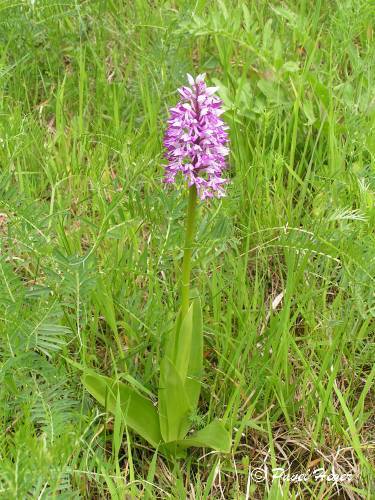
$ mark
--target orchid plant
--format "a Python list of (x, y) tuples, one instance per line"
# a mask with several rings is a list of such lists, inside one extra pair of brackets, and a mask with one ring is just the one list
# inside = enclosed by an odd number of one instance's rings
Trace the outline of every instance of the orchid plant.
[(85, 372), (82, 379), (87, 390), (109, 411), (121, 417), (125, 425), (137, 433), (162, 453), (168, 455), (183, 456), (189, 447), (206, 447), (222, 452), (229, 452), (231, 444), (230, 434), (219, 420), (213, 421), (204, 428), (196, 431), (191, 431), (191, 417), (197, 410), (203, 372), (203, 335), (201, 305), (197, 291), (190, 291), (191, 258), (195, 232), (198, 197), (203, 201), (208, 198), (225, 196), (224, 186), (228, 182), (222, 175), (227, 166), (226, 157), (229, 153), (227, 127), (219, 116), (223, 113), (222, 103), (216, 94), (217, 87), (207, 87), (204, 73), (194, 78), (188, 74), (189, 85), (178, 89), (181, 100), (171, 109), (164, 141), (167, 162), (164, 179), (166, 183), (175, 183), (177, 174), (181, 173), (187, 182), (189, 193), (186, 222), (186, 230), (181, 282), (181, 303), (174, 330), (167, 340), (164, 350), (164, 356), (161, 362), (157, 405), (133, 387), (122, 382), (91, 372)]

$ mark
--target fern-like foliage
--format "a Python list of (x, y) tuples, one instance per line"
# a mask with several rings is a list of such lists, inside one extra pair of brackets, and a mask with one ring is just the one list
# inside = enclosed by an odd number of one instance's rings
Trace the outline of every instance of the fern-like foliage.
[(59, 298), (59, 302), (63, 308), (71, 313), (75, 320), (75, 326), (76, 330), (80, 330), (87, 322), (89, 315), (87, 308), (87, 302), (95, 288), (96, 284), (96, 271), (94, 258), (85, 258), (74, 256), (64, 256), (61, 252), (56, 250), (53, 255), (53, 266), (48, 271), (48, 275), (49, 281), (55, 292)]
[(46, 285), (30, 286), (23, 277), (23, 270), (15, 265), (19, 261), (6, 253), (6, 248), (3, 244), (4, 255), (0, 257), (0, 422), (2, 445), (0, 475), (0, 490), (5, 498), (34, 498), (77, 497), (71, 482), (71, 476), (67, 469), (67, 461), (77, 434), (78, 403), (74, 383), (70, 378), (65, 365), (59, 362), (59, 354), (67, 350), (68, 343), (72, 341), (73, 335), (71, 328), (67, 325), (62, 306)]

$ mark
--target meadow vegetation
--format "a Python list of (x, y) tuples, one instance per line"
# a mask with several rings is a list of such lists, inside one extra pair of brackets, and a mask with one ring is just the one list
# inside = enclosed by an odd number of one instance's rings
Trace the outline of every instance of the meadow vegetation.
[[(374, 422), (375, 212), (375, 76), (374, 4), (366, 0), (216, 0), (147, 1), (143, 0), (45, 0), (25, 1), (1, 0), (0, 11), (0, 499), (133, 498), (370, 498), (374, 490)], [(162, 143), (168, 108), (177, 102), (176, 88), (184, 84), (187, 74), (207, 73), (207, 81), (218, 86), (226, 111), (223, 118), (230, 127), (231, 151), (227, 198), (201, 204), (194, 259), (193, 284), (200, 291), (203, 307), (205, 346), (204, 378), (198, 414), (190, 417), (196, 430), (217, 417), (232, 431), (233, 445), (229, 455), (193, 449), (185, 460), (166, 460), (101, 407), (81, 386), (82, 365), (107, 375), (116, 375), (155, 400), (164, 342), (174, 323), (179, 296), (186, 190), (168, 189), (162, 182), (164, 161)], [(271, 469), (280, 466), (290, 473), (310, 472), (317, 468), (352, 475), (351, 481), (272, 481)], [(254, 469), (269, 473), (258, 483), (251, 474)]]

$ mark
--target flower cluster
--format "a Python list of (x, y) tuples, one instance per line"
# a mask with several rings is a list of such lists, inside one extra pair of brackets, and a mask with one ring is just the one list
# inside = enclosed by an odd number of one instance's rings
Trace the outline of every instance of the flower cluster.
[(188, 182), (189, 186), (195, 185), (199, 196), (202, 200), (208, 198), (225, 196), (223, 186), (228, 180), (221, 177), (226, 165), (225, 157), (229, 154), (227, 127), (219, 116), (223, 113), (222, 102), (215, 94), (217, 87), (207, 87), (204, 80), (205, 74), (197, 76), (195, 80), (191, 75), (187, 75), (190, 87), (184, 86), (178, 90), (181, 100), (176, 106), (170, 109), (170, 116), (164, 142), (168, 163), (166, 167), (165, 182), (173, 183), (178, 172), (182, 172)]

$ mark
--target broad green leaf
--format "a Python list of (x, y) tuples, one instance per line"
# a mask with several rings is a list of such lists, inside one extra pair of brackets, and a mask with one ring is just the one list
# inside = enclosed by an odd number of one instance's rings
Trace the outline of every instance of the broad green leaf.
[(174, 358), (172, 360), (180, 376), (183, 383), (185, 384), (186, 379), (188, 371), (189, 363), (191, 355), (192, 338), (193, 318), (193, 305), (190, 305), (188, 312), (182, 320), (180, 328), (176, 335), (176, 344), (175, 349), (176, 349)]
[(189, 423), (190, 404), (182, 381), (178, 371), (172, 362), (165, 356), (161, 363), (159, 387), (159, 410), (160, 428), (162, 436), (165, 442), (169, 442), (183, 439), (187, 432)]
[(165, 356), (174, 361), (176, 349), (176, 340), (181, 324), (181, 311), (179, 311), (174, 328), (173, 329), (170, 333), (169, 336), (166, 341), (165, 346)]
[(203, 327), (202, 320), (201, 303), (199, 297), (195, 297), (192, 302), (193, 313), (192, 316), (192, 327), (191, 344), (189, 364), (187, 374), (187, 378), (185, 383), (185, 387), (192, 411), (196, 409), (198, 403), (201, 387), (201, 380), (203, 372)]
[(120, 405), (125, 424), (149, 442), (152, 446), (157, 447), (162, 440), (161, 436), (157, 411), (150, 400), (142, 396), (133, 389), (122, 383), (101, 375), (88, 373), (83, 375), (82, 381), (87, 390), (96, 398), (99, 403), (114, 415), (116, 411), (116, 404), (117, 394), (120, 398)]
[(183, 438), (189, 427), (188, 414), (195, 411), (199, 397), (201, 385), (200, 381), (203, 369), (203, 335), (201, 307), (199, 297), (195, 294), (187, 314), (183, 319), (179, 313), (174, 331), (168, 340), (166, 346), (166, 355), (161, 364), (159, 390), (159, 412), (161, 433), (166, 443)]
[(177, 442), (178, 446), (183, 448), (192, 447), (197, 447), (210, 448), (223, 453), (229, 453), (231, 448), (231, 435), (220, 421), (216, 420), (207, 425), (206, 427), (196, 432), (183, 440)]
[(191, 305), (187, 314), (184, 318), (181, 318), (181, 310), (178, 314), (175, 327), (167, 340), (165, 348), (165, 356), (171, 360), (178, 370), (182, 379), (185, 380), (187, 373), (190, 356), (191, 340), (192, 335), (193, 307)]

